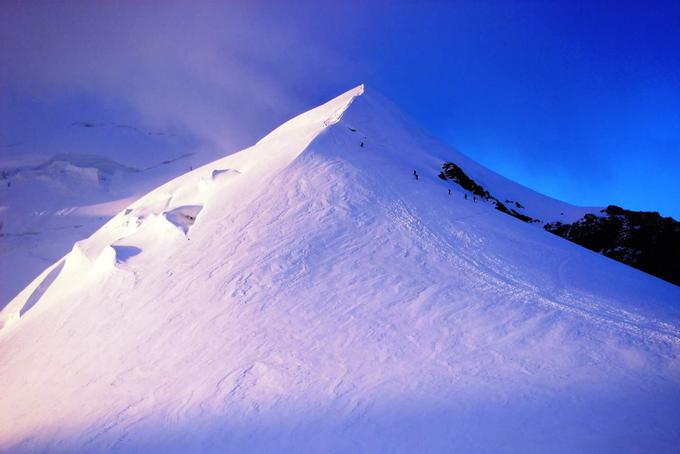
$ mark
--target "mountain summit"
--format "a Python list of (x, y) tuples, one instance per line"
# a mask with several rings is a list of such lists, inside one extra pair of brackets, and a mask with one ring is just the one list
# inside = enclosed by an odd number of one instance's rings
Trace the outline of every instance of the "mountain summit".
[[(0, 450), (4, 452), (71, 451), (283, 452), (546, 451), (672, 451), (680, 445), (680, 288), (585, 249), (497, 209), (497, 201), (509, 212), (536, 219), (573, 223), (589, 212), (531, 191), (488, 170), (432, 138), (380, 96), (361, 86), (288, 121), (251, 147), (180, 176), (136, 201), (45, 271), (5, 307), (0, 316)], [(455, 168), (439, 177), (444, 162), (453, 162), (494, 199), (484, 198), (458, 184)]]

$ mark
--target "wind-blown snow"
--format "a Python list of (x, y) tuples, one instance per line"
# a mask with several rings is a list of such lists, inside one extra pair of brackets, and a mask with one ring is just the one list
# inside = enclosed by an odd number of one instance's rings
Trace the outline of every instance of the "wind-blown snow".
[(252, 147), (185, 174), (140, 198), (41, 275), (0, 312), (0, 450), (13, 452), (158, 450), (183, 452), (552, 451), (674, 451), (680, 444), (680, 289), (472, 201), (436, 176), (444, 160), (456, 160), (491, 192), (514, 191), (515, 197), (547, 214), (570, 208), (506, 181), (428, 137), (386, 101), (358, 87), (323, 105), (289, 121)]
[[(0, 310), (43, 269), (70, 250), (74, 242), (86, 238), (97, 230), (108, 220), (152, 188), (174, 176), (189, 171), (191, 153), (175, 155), (170, 143), (157, 141), (150, 143), (133, 143), (125, 145), (136, 150), (143, 158), (132, 159), (133, 152), (121, 147), (121, 158), (130, 163), (139, 162), (143, 167), (135, 167), (117, 162), (100, 155), (67, 154), (28, 156), (5, 154), (0, 157)], [(99, 137), (102, 143), (116, 143), (116, 135), (109, 134)]]

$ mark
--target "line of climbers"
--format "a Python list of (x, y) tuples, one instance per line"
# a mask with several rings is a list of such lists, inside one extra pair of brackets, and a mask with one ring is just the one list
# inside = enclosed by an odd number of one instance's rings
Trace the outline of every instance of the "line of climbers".
[[(419, 181), (419, 176), (416, 170), (413, 170), (413, 175), (417, 181), (418, 179)], [(464, 193), (464, 199), (467, 200), (468, 198), (468, 197), (467, 193)], [(451, 189), (449, 187), (448, 191), (448, 195), (451, 195), (452, 193)], [(473, 202), (477, 203), (476, 202), (476, 196), (473, 196)], [(363, 142), (362, 143), (363, 145)]]
[[(419, 175), (415, 169), (413, 171), (413, 175), (417, 182), (419, 179)], [(467, 201), (468, 197), (467, 193), (464, 193), (464, 199)], [(362, 148), (364, 147), (364, 143), (362, 140), (360, 143), (360, 147)], [(452, 194), (450, 187), (448, 190), (448, 195)], [(477, 203), (476, 202), (476, 196), (473, 196), (473, 202)], [(355, 129), (350, 128), (354, 133)]]

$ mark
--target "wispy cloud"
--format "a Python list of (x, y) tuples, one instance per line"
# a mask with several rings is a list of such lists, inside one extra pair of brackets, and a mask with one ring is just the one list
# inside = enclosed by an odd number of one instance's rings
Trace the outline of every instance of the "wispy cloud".
[(301, 84), (306, 79), (312, 84), (319, 80), (332, 84), (343, 78), (342, 68), (349, 64), (331, 50), (306, 39), (289, 23), (275, 20), (265, 4), (229, 2), (222, 3), (156, 2), (122, 4), (97, 2), (69, 3), (35, 3), (15, 2), (0, 8), (0, 76), (4, 89), (21, 89), (46, 98), (84, 94), (108, 105), (121, 106), (134, 110), (147, 126), (183, 129), (211, 146), (226, 147), (245, 145), (297, 110), (307, 107)]

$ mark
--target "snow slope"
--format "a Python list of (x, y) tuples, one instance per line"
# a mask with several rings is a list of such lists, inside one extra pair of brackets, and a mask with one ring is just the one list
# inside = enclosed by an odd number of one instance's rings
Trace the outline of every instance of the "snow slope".
[(0, 452), (73, 451), (280, 452), (547, 451), (674, 452), (680, 443), (680, 289), (471, 200), (464, 200), (459, 189), (436, 177), (444, 160), (455, 160), (493, 192), (512, 190), (517, 198), (548, 214), (573, 208), (531, 192), (488, 171), (431, 138), (385, 100), (361, 86), (287, 122), (252, 147), (176, 178), (130, 205), (30, 284), (0, 314)]
[[(157, 140), (151, 143), (135, 142), (125, 144), (142, 156), (135, 159), (120, 152), (122, 160), (142, 166), (129, 165), (107, 159), (105, 155), (69, 153), (26, 155), (19, 151), (14, 154), (2, 152), (0, 160), (0, 310), (47, 266), (69, 251), (74, 242), (87, 237), (101, 227), (105, 222), (149, 190), (173, 176), (186, 172), (192, 166), (190, 159), (199, 158), (185, 154), (173, 155), (174, 150), (166, 143)], [(109, 134), (98, 137), (105, 144), (116, 137)]]

